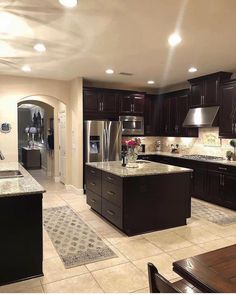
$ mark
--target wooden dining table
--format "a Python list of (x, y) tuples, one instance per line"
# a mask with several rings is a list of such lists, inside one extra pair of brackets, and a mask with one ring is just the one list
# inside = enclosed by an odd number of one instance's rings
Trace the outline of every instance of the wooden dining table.
[(226, 247), (188, 258), (177, 261), (173, 263), (173, 271), (192, 284), (203, 292), (207, 293), (211, 292), (216, 293), (236, 293), (236, 244), (231, 246)]

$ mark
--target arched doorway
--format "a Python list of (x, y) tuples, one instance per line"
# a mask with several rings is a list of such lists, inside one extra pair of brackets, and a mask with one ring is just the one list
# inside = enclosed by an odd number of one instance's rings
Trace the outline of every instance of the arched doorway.
[[(40, 148), (42, 155), (41, 154), (42, 162), (42, 168), (46, 171), (48, 176), (53, 176), (56, 182), (60, 182), (66, 183), (67, 180), (66, 169), (67, 162), (65, 158), (66, 150), (66, 142), (63, 142), (63, 156), (65, 160), (63, 161), (64, 165), (61, 165), (62, 152), (60, 148), (59, 142), (65, 141), (66, 137), (62, 132), (66, 132), (65, 127), (62, 131), (59, 127), (59, 119), (61, 112), (66, 116), (66, 105), (58, 100), (57, 98), (45, 95), (31, 95), (23, 98), (19, 100), (18, 105), (18, 109), (23, 109), (28, 106), (32, 108), (31, 112), (31, 116), (32, 120), (37, 122), (37, 118), (43, 117), (44, 128), (39, 137), (37, 134), (37, 138), (40, 141), (33, 144)], [(19, 159), (22, 147), (20, 145), (20, 141), (18, 137), (19, 155)], [(52, 145), (52, 141), (49, 140), (53, 137), (54, 147), (53, 149)], [(19, 121), (20, 118), (18, 116), (18, 125), (21, 125)], [(17, 136), (20, 137), (20, 131)], [(22, 129), (21, 132), (22, 135)]]

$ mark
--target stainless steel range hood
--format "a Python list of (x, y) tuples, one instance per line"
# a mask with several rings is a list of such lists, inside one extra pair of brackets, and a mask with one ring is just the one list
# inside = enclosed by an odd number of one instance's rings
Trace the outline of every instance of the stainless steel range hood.
[(189, 109), (189, 110), (187, 115), (184, 121), (183, 126), (184, 127), (210, 127), (217, 126), (218, 124), (218, 117), (217, 115), (219, 110), (219, 106), (214, 106), (212, 107), (195, 108)]

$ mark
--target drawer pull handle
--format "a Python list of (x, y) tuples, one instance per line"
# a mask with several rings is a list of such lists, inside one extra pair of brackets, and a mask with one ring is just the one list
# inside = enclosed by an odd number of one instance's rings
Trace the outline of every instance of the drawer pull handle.
[(227, 168), (223, 167), (218, 167), (219, 170), (227, 171)]
[(115, 196), (117, 194), (112, 191), (107, 191), (107, 194), (111, 196)]
[(95, 171), (94, 170), (90, 170), (91, 175), (92, 174), (95, 174)]
[(107, 176), (107, 179), (109, 180), (113, 180), (115, 179), (109, 176)]
[(96, 203), (96, 200), (92, 199), (91, 200), (92, 203)]
[(89, 183), (93, 186), (96, 186), (96, 183), (92, 182)]
[(113, 211), (109, 210), (107, 210), (107, 213), (112, 216), (116, 215), (115, 214)]

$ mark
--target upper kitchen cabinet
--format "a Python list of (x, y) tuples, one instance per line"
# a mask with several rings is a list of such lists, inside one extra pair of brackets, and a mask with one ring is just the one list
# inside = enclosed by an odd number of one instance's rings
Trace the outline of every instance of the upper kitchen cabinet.
[(160, 118), (161, 112), (160, 114), (161, 109), (160, 104), (160, 100), (158, 96), (158, 95), (147, 94), (145, 97), (145, 104), (144, 109), (145, 107), (144, 116), (144, 125), (145, 135), (148, 136), (157, 135), (155, 134), (159, 133), (160, 125)]
[(125, 93), (120, 95), (120, 113), (124, 115), (132, 115), (143, 116), (145, 107), (144, 108), (145, 98), (145, 94), (143, 93)]
[(160, 130), (157, 134), (161, 136), (192, 137), (198, 137), (198, 128), (185, 128), (182, 126), (189, 109), (189, 92), (188, 88), (183, 90), (177, 91), (160, 95), (161, 103), (161, 111), (159, 111), (161, 117)]
[(233, 73), (225, 72), (219, 72), (211, 74), (192, 79), (188, 80), (190, 84), (190, 106), (191, 108), (196, 107), (212, 106), (219, 105), (219, 88), (220, 82), (224, 81), (229, 80), (232, 74)]
[(236, 80), (230, 80), (232, 81), (224, 82), (220, 87), (220, 112), (219, 121), (220, 119), (219, 126), (219, 135), (220, 137), (229, 138), (236, 138)]
[(100, 109), (100, 105), (102, 93), (97, 89), (90, 88), (92, 89), (85, 88), (83, 91), (83, 100), (84, 112), (87, 113), (91, 113), (95, 112), (95, 113)]
[(119, 104), (118, 99), (119, 99), (119, 95), (116, 91), (108, 89), (90, 88), (84, 88), (83, 92), (83, 96), (84, 112), (85, 119), (99, 119), (118, 118), (118, 108)]

